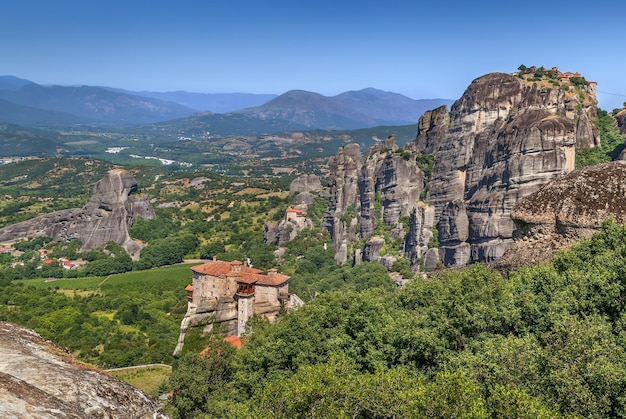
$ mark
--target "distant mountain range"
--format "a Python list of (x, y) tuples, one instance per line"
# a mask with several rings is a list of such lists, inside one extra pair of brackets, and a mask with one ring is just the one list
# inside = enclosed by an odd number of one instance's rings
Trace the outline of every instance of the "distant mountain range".
[(263, 120), (284, 120), (310, 128), (331, 129), (352, 129), (388, 125), (399, 125), (416, 124), (420, 116), (427, 110), (435, 108), (445, 104), (451, 105), (453, 100), (437, 99), (430, 99), (414, 100), (400, 94), (378, 90), (373, 88), (368, 88), (358, 91), (350, 91), (331, 97), (324, 96), (316, 93), (299, 90), (292, 90), (256, 108), (245, 109), (235, 112)]
[[(4, 112), (0, 114), (0, 122), (24, 124), (28, 126), (40, 126), (99, 123), (120, 124), (130, 124), (147, 123), (179, 118), (192, 114), (193, 110), (177, 103), (112, 91), (104, 88), (87, 86), (44, 86), (11, 76), (1, 76), (0, 81), (0, 99), (6, 101), (3, 108)], [(22, 113), (18, 118), (11, 118), (12, 113)], [(9, 104), (15, 105), (15, 110), (11, 112)]]
[[(277, 97), (275, 94), (226, 93), (197, 93), (182, 91), (165, 92), (137, 91), (138, 92), (126, 91), (131, 94), (177, 103), (197, 111), (209, 111), (215, 113), (226, 113), (231, 112), (245, 108), (259, 106)], [(125, 90), (113, 89), (123, 92)]]
[(415, 124), (424, 111), (446, 104), (450, 105), (454, 101), (445, 99), (430, 99), (414, 100), (400, 94), (369, 88), (358, 91), (349, 91), (330, 98), (317, 93), (298, 90), (290, 91), (279, 96), (240, 93), (224, 94), (210, 94), (182, 92), (133, 92), (107, 87), (81, 86), (44, 86), (13, 76), (0, 76), (0, 122), (28, 126), (50, 127), (80, 124), (85, 125), (101, 124), (136, 125), (175, 121), (174, 125), (180, 127), (188, 124), (192, 127), (213, 132), (217, 135), (251, 135), (272, 133), (282, 131), (312, 129), (352, 129), (378, 126)]

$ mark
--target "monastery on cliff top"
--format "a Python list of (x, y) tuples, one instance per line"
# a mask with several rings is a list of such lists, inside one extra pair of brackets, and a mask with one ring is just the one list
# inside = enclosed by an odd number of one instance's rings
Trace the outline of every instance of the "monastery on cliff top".
[(303, 304), (302, 300), (287, 290), (290, 277), (271, 269), (265, 274), (260, 270), (244, 264), (237, 260), (230, 262), (215, 259), (204, 264), (192, 267), (192, 283), (186, 287), (188, 302), (188, 310), (181, 324), (181, 333), (175, 354), (179, 353), (182, 348), (185, 332), (189, 326), (204, 326), (205, 333), (211, 331), (214, 323), (221, 323), (224, 334), (240, 336), (244, 333), (247, 320), (254, 315), (261, 315), (273, 322), (281, 310), (297, 307)]

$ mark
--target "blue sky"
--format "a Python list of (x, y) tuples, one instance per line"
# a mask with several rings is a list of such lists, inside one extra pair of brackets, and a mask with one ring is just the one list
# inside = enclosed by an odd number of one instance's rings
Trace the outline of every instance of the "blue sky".
[(557, 65), (563, 71), (578, 71), (589, 80), (598, 81), (598, 98), (602, 109), (611, 110), (626, 101), (626, 56), (623, 39), (626, 2), (618, 1), (595, 2), (583, 7), (576, 2), (428, 1), (388, 0), (384, 1), (180, 0), (175, 1), (143, 0), (6, 0), (0, 7), (0, 74), (18, 76), (42, 84), (74, 84), (103, 85), (128, 89), (162, 91), (181, 90), (212, 93), (239, 92), (280, 94), (292, 89), (303, 89), (331, 96), (346, 91), (371, 87), (403, 94), (413, 98), (458, 98), (474, 78), (493, 71), (514, 72), (520, 64), (550, 67)]

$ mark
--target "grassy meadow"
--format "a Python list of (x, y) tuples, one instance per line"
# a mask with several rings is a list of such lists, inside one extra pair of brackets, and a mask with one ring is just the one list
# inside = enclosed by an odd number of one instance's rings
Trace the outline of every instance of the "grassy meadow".
[(161, 365), (150, 365), (105, 371), (109, 374), (138, 388), (148, 394), (156, 398), (160, 396), (166, 387), (162, 384), (167, 384), (172, 370), (171, 366)]
[(12, 286), (0, 288), (0, 298), (5, 304), (0, 306), (0, 320), (18, 323), (34, 329), (44, 337), (71, 350), (79, 359), (105, 368), (114, 368), (156, 363), (171, 364), (174, 359), (172, 355), (178, 336), (180, 323), (186, 311), (187, 305), (185, 286), (191, 282), (191, 267), (198, 264), (185, 263), (171, 266), (100, 277), (93, 277), (48, 281), (44, 278), (13, 281)]

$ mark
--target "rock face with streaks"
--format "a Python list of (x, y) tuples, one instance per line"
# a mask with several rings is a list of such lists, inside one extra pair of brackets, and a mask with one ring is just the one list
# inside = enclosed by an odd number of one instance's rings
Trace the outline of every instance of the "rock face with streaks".
[(443, 105), (433, 110), (426, 111), (420, 118), (418, 122), (418, 132), (415, 140), (405, 145), (404, 149), (408, 151), (417, 151), (423, 154), (433, 154), (438, 144), (440, 144), (447, 134), (450, 118), (447, 106)]
[(556, 251), (568, 246), (582, 237), (589, 237), (601, 227), (603, 221), (611, 217), (619, 224), (626, 224), (626, 161), (614, 161), (583, 168), (573, 171), (562, 177), (546, 184), (539, 190), (520, 200), (511, 210), (511, 217), (516, 225), (513, 246), (500, 258), (493, 263), (494, 267), (506, 271), (528, 264), (541, 262), (550, 259)]
[(437, 265), (439, 260), (437, 249), (432, 247), (434, 219), (434, 207), (420, 201), (416, 207), (412, 210), (409, 220), (409, 230), (404, 238), (402, 249), (404, 256), (408, 258), (410, 265), (414, 271), (418, 271), (420, 266), (423, 266), (423, 270), (430, 271), (434, 269)]
[(129, 172), (122, 170), (110, 170), (94, 187), (92, 197), (89, 203), (85, 207), (57, 211), (0, 229), (0, 241), (13, 241), (40, 236), (47, 236), (56, 241), (70, 241), (79, 238), (83, 244), (82, 249), (87, 250), (102, 246), (110, 241), (120, 244), (131, 254), (137, 254), (141, 248), (140, 244), (133, 241), (128, 234), (129, 229), (139, 216), (145, 219), (154, 219), (155, 215), (153, 208), (146, 198), (133, 196), (132, 193), (137, 191), (137, 183), (135, 179)]
[[(293, 180), (290, 185), (290, 195), (297, 199), (304, 201), (307, 199), (300, 197), (303, 195), (313, 196), (318, 194), (323, 191), (323, 187), (320, 180), (319, 176), (312, 174), (308, 175), (303, 175)], [(297, 205), (304, 203), (296, 201), (295, 204)]]
[(11, 323), (0, 322), (0, 352), (3, 356), (0, 360), (0, 417), (7, 418), (121, 418), (165, 418), (155, 400), (141, 391), (96, 369), (89, 365), (80, 363), (64, 350), (45, 340), (34, 331)]
[[(358, 183), (361, 200), (360, 236), (365, 238), (370, 237), (379, 221), (387, 225), (394, 226), (399, 220), (400, 216), (408, 216), (418, 201), (423, 188), (424, 176), (421, 170), (417, 167), (414, 153), (402, 150), (398, 153), (399, 148), (392, 136), (380, 146), (372, 146), (366, 153), (364, 163), (361, 169)], [(382, 213), (376, 215), (376, 207), (379, 203)]]
[(545, 80), (529, 81), (510, 74), (492, 73), (474, 80), (462, 96), (452, 107), (449, 127), (444, 136), (440, 129), (434, 152), (434, 164), (427, 201), (435, 207), (435, 217), (438, 223), (440, 250), (444, 265), (459, 266), (471, 261), (491, 261), (501, 256), (512, 244), (515, 225), (510, 216), (511, 209), (518, 201), (534, 192), (546, 183), (574, 169), (576, 147), (588, 148), (599, 144), (599, 139), (595, 125), (597, 104), (594, 84), (565, 88)]
[[(324, 226), (330, 233), (336, 250), (335, 259), (337, 263), (346, 263), (349, 254), (362, 254), (365, 261), (379, 261), (383, 259), (378, 254), (382, 246), (380, 237), (372, 242), (367, 242), (364, 249), (354, 249), (354, 244), (361, 239), (367, 239), (372, 237), (380, 223), (389, 227), (392, 240), (402, 240), (406, 233), (401, 217), (408, 217), (416, 207), (424, 187), (424, 175), (416, 163), (416, 152), (400, 149), (394, 138), (390, 137), (380, 144), (370, 147), (363, 158), (357, 145), (350, 144), (341, 149), (331, 162), (329, 201), (329, 208), (325, 215)], [(385, 258), (385, 264), (391, 266), (393, 262), (393, 256)], [(359, 255), (355, 260), (361, 260)], [(403, 249), (397, 248), (398, 253)]]
[[(469, 262), (490, 262), (502, 256), (512, 246), (517, 225), (511, 217), (511, 210), (519, 201), (537, 191), (545, 184), (574, 170), (576, 150), (597, 147), (600, 141), (597, 126), (597, 103), (594, 83), (588, 83), (578, 74), (532, 68), (532, 73), (524, 72), (514, 74), (492, 73), (475, 79), (449, 111), (445, 106), (427, 112), (419, 119), (417, 137), (400, 149), (392, 138), (371, 148), (362, 157), (356, 145), (345, 146), (331, 161), (329, 208), (325, 215), (324, 226), (330, 233), (336, 249), (336, 261), (343, 264), (353, 251), (356, 261), (378, 259), (379, 240), (369, 241), (365, 248), (355, 249), (353, 244), (380, 234), (380, 223), (391, 241), (403, 240), (399, 253), (409, 259), (413, 271), (418, 264), (428, 270), (438, 266), (440, 257), (445, 266), (462, 266)], [(433, 223), (437, 228), (437, 238), (431, 232)], [(394, 251), (385, 245), (381, 249)], [(431, 170), (428, 161), (434, 162)], [(419, 200), (425, 195), (424, 204)]]
[(330, 234), (336, 250), (335, 261), (341, 265), (347, 261), (347, 250), (348, 242), (356, 241), (358, 234), (358, 221), (355, 216), (361, 205), (358, 191), (359, 175), (363, 162), (361, 152), (357, 144), (348, 144), (339, 150), (337, 154), (331, 159), (330, 166), (329, 201), (329, 207), (324, 215), (323, 226)]

